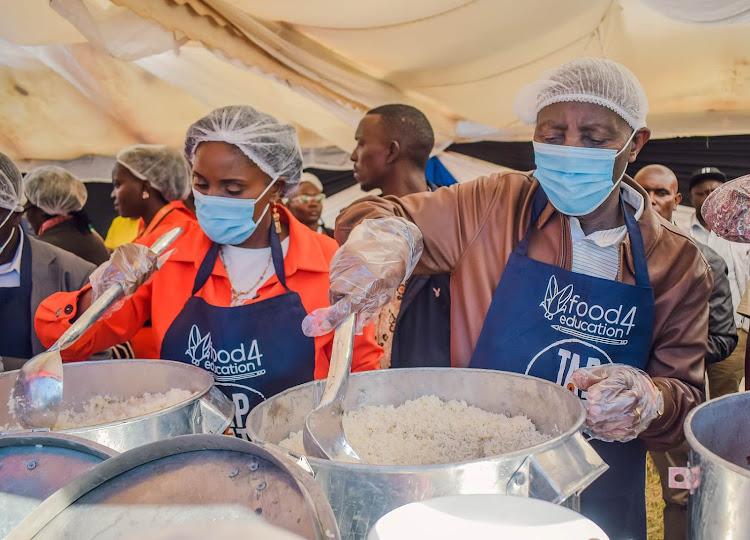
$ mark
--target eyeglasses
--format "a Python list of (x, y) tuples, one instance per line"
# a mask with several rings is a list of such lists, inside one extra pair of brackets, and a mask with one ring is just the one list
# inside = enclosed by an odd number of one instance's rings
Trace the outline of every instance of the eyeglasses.
[(319, 203), (326, 199), (326, 195), (322, 193), (314, 196), (308, 195), (300, 195), (291, 199), (293, 201), (297, 201), (306, 204), (314, 201)]

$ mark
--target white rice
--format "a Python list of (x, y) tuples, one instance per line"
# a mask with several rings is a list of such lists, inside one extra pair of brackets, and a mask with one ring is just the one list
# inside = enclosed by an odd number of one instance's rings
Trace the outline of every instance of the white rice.
[[(424, 465), (467, 461), (511, 452), (539, 444), (552, 437), (539, 432), (529, 418), (522, 414), (510, 417), (503, 414), (492, 413), (467, 404), (463, 401), (443, 401), (435, 395), (428, 395), (407, 402), (400, 406), (370, 406), (346, 413), (343, 419), (344, 431), (349, 443), (366, 463), (384, 465)], [(305, 453), (302, 440), (302, 431), (297, 431), (278, 444), (301, 455)]]
[[(193, 392), (184, 389), (172, 388), (168, 392), (160, 393), (146, 393), (142, 396), (137, 397), (121, 398), (105, 395), (98, 395), (91, 398), (82, 405), (82, 410), (66, 409), (61, 411), (53, 431), (77, 428), (114, 422), (148, 414), (156, 411), (165, 409), (186, 400), (192, 396)], [(19, 423), (0, 425), (0, 431), (15, 431), (24, 429)]]

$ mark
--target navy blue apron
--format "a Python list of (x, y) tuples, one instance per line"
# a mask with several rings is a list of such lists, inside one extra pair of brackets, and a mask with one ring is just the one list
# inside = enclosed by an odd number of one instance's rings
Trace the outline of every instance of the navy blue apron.
[[(647, 363), (651, 347), (654, 313), (654, 297), (649, 278), (642, 236), (636, 220), (620, 200), (631, 244), (635, 273), (635, 285), (588, 276), (526, 257), (530, 231), (548, 202), (542, 189), (538, 189), (534, 201), (529, 229), (510, 257), (496, 290), (469, 366), (522, 373), (552, 381), (569, 388), (585, 399), (585, 392), (577, 391), (570, 382), (570, 376), (578, 368), (610, 363), (625, 364), (643, 369)], [(639, 440), (623, 443), (608, 443), (592, 440), (594, 448), (611, 468), (582, 493), (581, 511), (605, 530), (612, 540), (627, 539), (646, 540), (645, 483), (645, 448)]]
[[(0, 339), (0, 356), (4, 356), (21, 359), (27, 359), (32, 356), (31, 335), (31, 290), (32, 284), (31, 275), (32, 269), (31, 248), (27, 239), (21, 252), (20, 279), (20, 287), (0, 287), (0, 326), (3, 330)], [(19, 226), (18, 231), (22, 232)]]
[(206, 282), (215, 264), (219, 251), (219, 245), (214, 243), (207, 252), (197, 273), (191, 297), (171, 325), (162, 342), (161, 357), (199, 366), (213, 374), (217, 386), (235, 403), (236, 413), (231, 429), (235, 436), (247, 439), (246, 418), (251, 409), (266, 399), (291, 387), (314, 380), (315, 341), (301, 332), (301, 322), (307, 314), (298, 294), (287, 287), (284, 269), (283, 253), (278, 235), (272, 225), (270, 235), (273, 262), (276, 274), (286, 293), (260, 302), (234, 307), (220, 307), (212, 305), (196, 295)]

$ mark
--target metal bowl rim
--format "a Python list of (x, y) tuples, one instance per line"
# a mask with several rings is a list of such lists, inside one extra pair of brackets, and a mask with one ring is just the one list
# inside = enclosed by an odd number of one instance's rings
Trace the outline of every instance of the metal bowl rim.
[[(65, 363), (63, 368), (82, 366), (89, 362), (94, 362), (98, 364), (121, 364), (144, 363), (152, 365), (156, 363), (165, 364), (171, 364), (182, 369), (191, 370), (210, 381), (207, 387), (203, 390), (196, 391), (188, 398), (169, 407), (146, 414), (106, 423), (90, 425), (62, 430), (54, 430), (49, 433), (75, 435), (85, 431), (91, 431), (114, 427), (133, 422), (149, 420), (168, 414), (176, 410), (199, 400), (209, 392), (214, 384), (213, 376), (208, 372), (195, 366), (176, 361), (159, 359), (113, 359), (111, 360), (94, 360)], [(2, 432), (5, 434), (17, 434), (30, 432), (27, 430)], [(0, 377), (20, 371), (14, 370), (7, 372), (0, 373)]]
[[(365, 468), (369, 471), (380, 473), (387, 472), (395, 474), (440, 470), (449, 467), (479, 464), (485, 464), (494, 460), (508, 461), (508, 458), (524, 458), (530, 455), (542, 453), (559, 445), (559, 439), (579, 431), (585, 420), (586, 412), (582, 401), (571, 392), (565, 391), (578, 403), (579, 413), (578, 418), (570, 429), (540, 444), (520, 449), (513, 452), (466, 461), (421, 465), (377, 465), (362, 463), (352, 463), (328, 460), (305, 455), (301, 455), (282, 447), (278, 444), (260, 439), (254, 440), (251, 433), (247, 433), (254, 442), (270, 445), (286, 453), (296, 459), (304, 458), (309, 462), (316, 465), (321, 465), (335, 463), (336, 468), (358, 470)], [(485, 374), (499, 373), (505, 376), (510, 376), (523, 379), (533, 379), (559, 389), (566, 390), (561, 386), (540, 378), (528, 375), (511, 372), (473, 368), (436, 368), (398, 368), (385, 370), (381, 372), (396, 372), (404, 370), (427, 372), (447, 371), (459, 373), (476, 373), (481, 372)], [(301, 386), (319, 384), (323, 383), (326, 379), (318, 379), (288, 389), (269, 398), (269, 400), (280, 397), (295, 390)], [(349, 377), (367, 377), (382, 370), (372, 370), (360, 372), (351, 373)], [(254, 414), (250, 411), (248, 418)]]
[(727, 395), (707, 401), (690, 411), (685, 420), (684, 427), (685, 435), (691, 449), (700, 455), (702, 459), (706, 459), (717, 464), (719, 466), (744, 477), (750, 479), (750, 471), (723, 458), (709, 449), (699, 441), (692, 428), (692, 422), (695, 416), (700, 413), (701, 409), (724, 400), (741, 399), (750, 399), (750, 393), (741, 392)]
[(119, 455), (118, 451), (91, 440), (78, 437), (74, 435), (42, 430), (37, 431), (25, 430), (27, 431), (5, 432), (0, 438), (0, 448), (32, 445), (37, 446), (62, 448), (81, 452), (85, 452), (95, 457), (106, 459)]

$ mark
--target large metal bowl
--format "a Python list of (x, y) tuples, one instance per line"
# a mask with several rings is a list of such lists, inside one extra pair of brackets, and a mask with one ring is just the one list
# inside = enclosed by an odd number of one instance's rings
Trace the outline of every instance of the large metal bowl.
[[(540, 432), (552, 435), (551, 439), (539, 445), (507, 454), (467, 462), (424, 466), (378, 466), (338, 462), (297, 456), (303, 466), (310, 466), (331, 504), (343, 539), (364, 539), (370, 527), (386, 513), (405, 504), (440, 496), (467, 494), (508, 494), (532, 497), (557, 503), (573, 500), (573, 507), (578, 494), (606, 470), (607, 466), (579, 432), (585, 419), (585, 410), (580, 400), (571, 392), (555, 384), (531, 376), (488, 370), (445, 368), (415, 368), (364, 372), (351, 375), (344, 408), (350, 410), (370, 405), (397, 405), (424, 395), (434, 394), (445, 400), (461, 400), (485, 410), (497, 413), (525, 414), (535, 423)], [(306, 416), (320, 400), (325, 383), (322, 379), (301, 385), (270, 398), (253, 409), (248, 418), (248, 433), (252, 440), (276, 444), (292, 432), (303, 429)]]
[(708, 401), (690, 412), (685, 421), (685, 434), (690, 447), (689, 468), (677, 471), (688, 478), (687, 485), (690, 489), (688, 537), (693, 540), (732, 539), (750, 539), (750, 392), (743, 392)]
[[(245, 533), (245, 538), (262, 538), (247, 520), (260, 516), (268, 523), (305, 538), (317, 540), (340, 540), (338, 530), (330, 507), (322, 491), (309, 474), (272, 448), (227, 436), (215, 435), (191, 435), (178, 437), (142, 446), (110, 459), (76, 478), (48, 498), (14, 528), (7, 540), (47, 539), (62, 540), (109, 540), (142, 538), (156, 531), (185, 530), (185, 525), (192, 524), (200, 529), (213, 522), (244, 522), (249, 525)], [(214, 532), (205, 538), (235, 538)], [(182, 538), (181, 533), (173, 532), (167, 538)]]
[[(108, 395), (120, 398), (126, 398), (151, 393), (167, 392), (172, 388), (186, 389), (194, 394), (184, 401), (167, 408), (148, 414), (110, 423), (57, 431), (90, 440), (120, 452), (152, 442), (180, 435), (202, 433), (222, 433), (231, 422), (234, 415), (234, 404), (216, 387), (211, 374), (199, 368), (178, 362), (159, 360), (114, 360), (78, 362), (64, 365), (63, 407), (82, 411), (82, 405), (92, 397), (99, 395)], [(6, 406), (18, 371), (0, 373), (0, 425), (17, 422)]]

